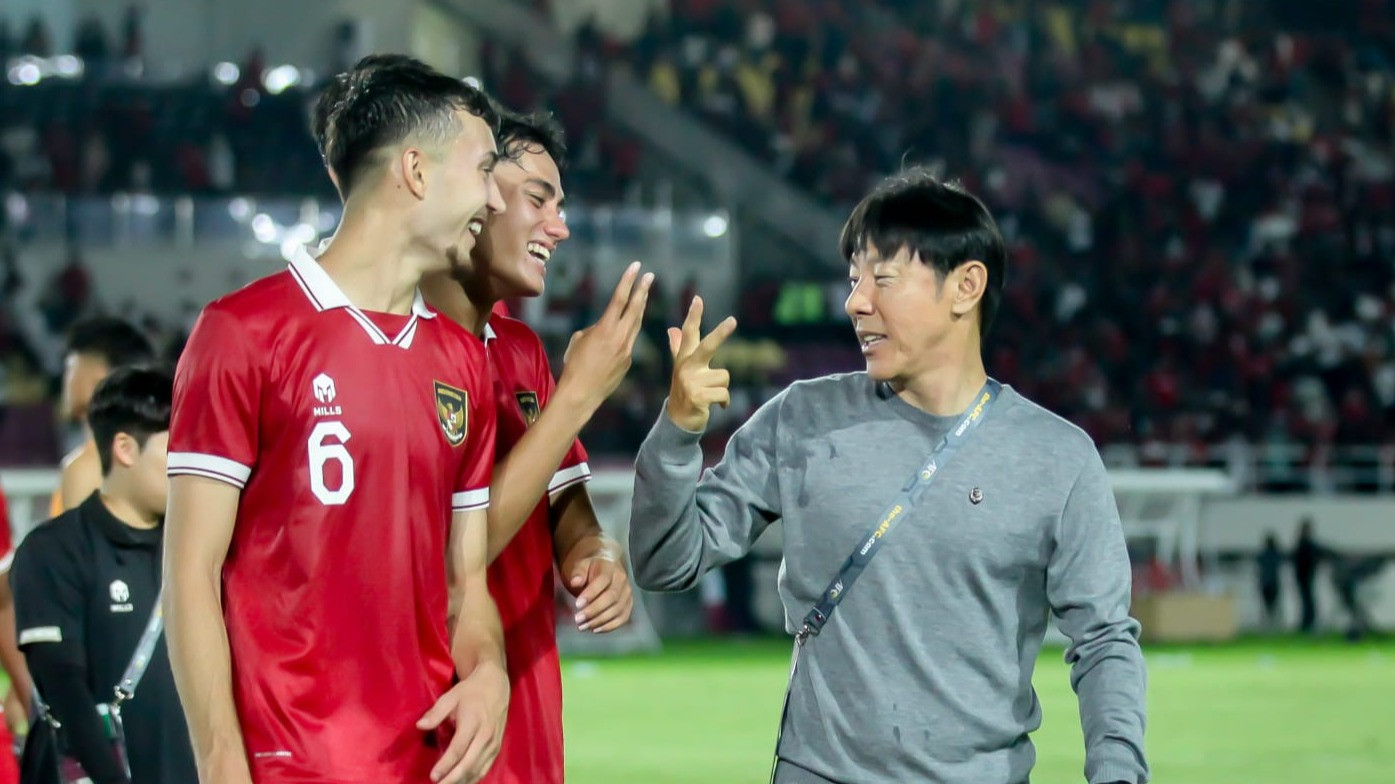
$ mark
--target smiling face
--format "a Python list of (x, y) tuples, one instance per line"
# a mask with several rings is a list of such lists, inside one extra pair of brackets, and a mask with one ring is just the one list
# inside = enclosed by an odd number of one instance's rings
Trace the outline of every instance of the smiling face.
[[(505, 206), (494, 176), (498, 156), (493, 134), (488, 124), (479, 117), (463, 110), (456, 113), (463, 130), (440, 150), (414, 158), (403, 167), (418, 166), (424, 181), (421, 200), (421, 226), (431, 245), (441, 253), (444, 268), (455, 268), (466, 264), (490, 214), (504, 211)], [(409, 177), (418, 173), (408, 170)]]
[(494, 173), (506, 209), (490, 215), (483, 234), (476, 245), (473, 256), (479, 272), (490, 276), (492, 293), (501, 298), (540, 296), (544, 292), (547, 267), (556, 249), (570, 237), (563, 210), (565, 199), (558, 167), (553, 158), (539, 146), (524, 147), (518, 158), (501, 162)]
[(869, 247), (853, 255), (849, 269), (850, 292), (845, 304), (845, 311), (851, 319), (866, 361), (868, 374), (875, 380), (903, 384), (928, 369), (938, 346), (946, 337), (954, 320), (955, 298), (947, 295), (949, 283), (963, 268), (942, 279), (930, 265), (923, 263), (906, 247), (889, 257), (884, 257), (874, 248)]

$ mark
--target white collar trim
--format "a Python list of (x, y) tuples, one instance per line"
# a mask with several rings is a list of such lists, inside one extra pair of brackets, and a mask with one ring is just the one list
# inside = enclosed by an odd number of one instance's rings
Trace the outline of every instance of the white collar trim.
[(345, 309), (360, 325), (376, 344), (391, 344), (406, 348), (410, 346), (419, 318), (431, 319), (438, 315), (426, 305), (420, 290), (415, 291), (411, 312), (413, 316), (395, 338), (389, 339), (376, 324), (354, 305), (318, 262), (315, 257), (327, 247), (327, 243), (322, 243), (313, 251), (308, 247), (299, 245), (289, 261), (289, 271), (317, 311), (323, 312), (338, 309)]

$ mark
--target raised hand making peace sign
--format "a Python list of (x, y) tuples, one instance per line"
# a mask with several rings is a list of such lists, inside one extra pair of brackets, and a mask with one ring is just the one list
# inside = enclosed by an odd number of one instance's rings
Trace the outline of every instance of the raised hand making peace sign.
[(620, 384), (629, 368), (654, 275), (647, 272), (640, 278), (640, 262), (633, 262), (627, 268), (620, 280), (607, 307), (595, 323), (573, 335), (564, 358), (564, 369), (553, 397), (573, 395), (588, 418)]
[(666, 415), (679, 427), (692, 432), (702, 432), (709, 422), (711, 405), (727, 406), (730, 401), (729, 372), (721, 368), (712, 368), (710, 364), (717, 350), (736, 329), (736, 318), (727, 317), (703, 338), (699, 336), (704, 303), (700, 297), (694, 297), (682, 327), (668, 329), (670, 350), (674, 360), (674, 367)]

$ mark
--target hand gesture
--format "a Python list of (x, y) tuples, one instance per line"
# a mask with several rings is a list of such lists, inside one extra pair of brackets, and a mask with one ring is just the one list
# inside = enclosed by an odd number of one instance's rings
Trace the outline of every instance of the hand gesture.
[(575, 619), (580, 630), (601, 633), (613, 631), (628, 622), (633, 608), (633, 594), (624, 564), (611, 553), (604, 551), (578, 561), (567, 579), (566, 587), (577, 599), (577, 612)]
[(666, 413), (675, 425), (691, 432), (703, 432), (710, 417), (710, 407), (715, 404), (724, 407), (730, 403), (729, 372), (721, 368), (713, 368), (709, 365), (717, 350), (736, 328), (735, 317), (728, 317), (704, 337), (699, 339), (703, 305), (701, 297), (694, 297), (682, 327), (668, 329), (670, 348), (674, 361), (674, 367)]
[(443, 784), (473, 784), (483, 777), (499, 753), (506, 720), (510, 691), (508, 676), (500, 664), (483, 663), (441, 697), (417, 723), (417, 728), (424, 731), (433, 731), (449, 720), (454, 726), (454, 734), (441, 759), (431, 771), (431, 781)]
[(564, 369), (553, 397), (575, 400), (585, 411), (592, 412), (619, 386), (631, 364), (634, 344), (641, 326), (649, 292), (654, 277), (653, 273), (647, 273), (636, 283), (641, 265), (638, 261), (631, 263), (622, 276), (607, 306), (595, 324), (573, 334), (564, 358)]

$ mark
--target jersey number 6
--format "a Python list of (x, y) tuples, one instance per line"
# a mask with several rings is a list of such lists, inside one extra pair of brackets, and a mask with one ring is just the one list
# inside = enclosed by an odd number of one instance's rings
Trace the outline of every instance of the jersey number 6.
[[(319, 421), (310, 434), (308, 446), (310, 483), (313, 494), (323, 505), (344, 505), (355, 488), (354, 461), (345, 444), (352, 436), (342, 421)], [(326, 464), (332, 461), (340, 465), (341, 481), (338, 488), (332, 490), (326, 486), (325, 475)]]

